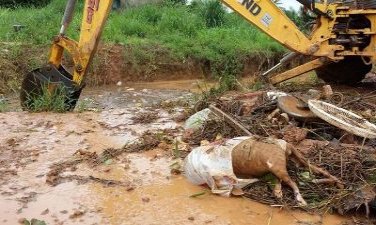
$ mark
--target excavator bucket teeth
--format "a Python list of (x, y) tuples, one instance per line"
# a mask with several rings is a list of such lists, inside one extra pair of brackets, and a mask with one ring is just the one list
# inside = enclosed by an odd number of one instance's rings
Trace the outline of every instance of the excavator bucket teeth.
[(38, 98), (43, 98), (43, 95), (50, 95), (54, 91), (59, 90), (59, 95), (64, 98), (64, 108), (66, 111), (70, 111), (74, 109), (81, 93), (83, 85), (79, 86), (71, 79), (72, 77), (70, 73), (66, 71), (63, 67), (57, 68), (52, 65), (47, 65), (47, 66), (34, 70), (28, 73), (25, 77), (22, 84), (21, 89), (20, 97), (21, 105), (23, 109), (28, 111), (32, 111), (39, 110), (35, 108)]

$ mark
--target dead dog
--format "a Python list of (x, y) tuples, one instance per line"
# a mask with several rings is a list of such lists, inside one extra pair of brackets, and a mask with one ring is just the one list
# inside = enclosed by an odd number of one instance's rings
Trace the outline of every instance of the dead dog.
[(301, 195), (298, 187), (288, 174), (286, 166), (288, 157), (291, 153), (290, 149), (285, 141), (277, 139), (267, 138), (261, 139), (253, 136), (249, 137), (240, 137), (227, 140), (219, 144), (215, 143), (205, 146), (198, 147), (192, 150), (185, 160), (185, 176), (193, 183), (199, 185), (206, 184), (211, 188), (213, 193), (229, 196), (232, 193), (247, 184), (255, 181), (249, 178), (257, 178), (270, 172), (276, 176), (279, 181), (275, 187), (274, 191), (275, 197), (282, 198), (282, 193), (281, 182), (285, 183), (293, 189), (297, 203), (302, 206), (308, 205)]
[(278, 181), (274, 189), (274, 195), (278, 198), (282, 198), (282, 189), (281, 182), (283, 182), (293, 189), (295, 196), (295, 198), (299, 205), (303, 206), (308, 205), (301, 195), (297, 185), (290, 177), (286, 169), (288, 157), (291, 155), (291, 146), (282, 140), (270, 139), (262, 139), (258, 140), (252, 139), (248, 139), (235, 146), (232, 152), (232, 160), (233, 170), (236, 176), (240, 178), (253, 178), (260, 177), (268, 173), (271, 173), (277, 177)]

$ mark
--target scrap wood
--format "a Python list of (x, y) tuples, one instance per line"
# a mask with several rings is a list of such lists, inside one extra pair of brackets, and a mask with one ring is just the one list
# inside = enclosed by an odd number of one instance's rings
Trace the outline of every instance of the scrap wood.
[(213, 105), (210, 105), (209, 107), (213, 112), (215, 114), (219, 117), (223, 118), (224, 120), (230, 124), (233, 128), (243, 131), (243, 133), (249, 136), (253, 135), (252, 134), (251, 132), (247, 130), (244, 126), (229, 115), (228, 114), (224, 112), (220, 109)]

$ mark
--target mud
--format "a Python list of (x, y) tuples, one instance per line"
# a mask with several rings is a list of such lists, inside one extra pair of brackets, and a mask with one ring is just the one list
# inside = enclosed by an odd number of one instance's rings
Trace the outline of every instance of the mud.
[[(171, 174), (171, 168), (180, 162), (176, 155), (185, 150), (177, 141), (182, 132), (180, 123), (175, 123), (173, 117), (184, 109), (180, 104), (171, 104), (169, 108), (156, 110), (151, 106), (180, 98), (183, 103), (193, 97), (190, 92), (182, 90), (138, 88), (114, 87), (99, 90), (86, 90), (81, 101), (87, 99), (91, 100), (82, 111), (63, 114), (14, 112), (0, 113), (0, 172), (0, 224), (13, 225), (25, 218), (29, 220), (33, 218), (45, 221), (49, 224), (224, 224), (275, 224), (319, 224), (336, 225), (347, 219), (332, 215), (311, 215), (298, 211), (259, 204), (244, 198), (225, 198), (213, 195), (204, 187), (192, 185), (181, 175)], [(131, 117), (147, 110), (158, 112), (158, 118), (147, 124), (134, 122)], [(142, 138), (145, 132), (159, 142), (140, 142), (148, 144), (138, 149), (133, 144)], [(56, 183), (47, 181), (54, 174), (58, 179)], [(189, 197), (202, 193), (196, 197)]]

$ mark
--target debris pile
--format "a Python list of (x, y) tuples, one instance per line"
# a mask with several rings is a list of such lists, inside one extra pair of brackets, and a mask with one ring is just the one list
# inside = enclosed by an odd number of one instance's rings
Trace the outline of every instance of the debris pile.
[[(192, 117), (197, 119), (198, 125), (193, 129), (188, 126), (184, 135), (183, 140), (193, 145), (199, 145), (203, 140), (219, 144), (222, 139), (239, 137), (244, 135), (265, 138), (281, 139), (287, 142), (294, 151), (287, 164), (287, 170), (292, 180), (296, 182), (303, 197), (308, 204), (302, 208), (307, 210), (325, 212), (334, 210), (342, 214), (360, 210), (368, 216), (372, 210), (376, 210), (376, 144), (374, 140), (376, 133), (376, 127), (373, 123), (376, 119), (376, 91), (355, 96), (351, 93), (341, 92), (334, 92), (331, 86), (327, 85), (320, 90), (310, 90), (303, 93), (299, 92), (287, 93), (276, 91), (262, 91), (247, 93), (232, 93), (224, 95), (211, 104), (209, 108)], [(285, 184), (282, 189), (284, 198), (278, 198), (273, 191), (281, 178), (268, 174), (259, 178), (259, 182), (251, 183), (242, 189), (244, 196), (266, 204), (297, 207), (296, 194)], [(211, 147), (204, 147), (209, 149), (207, 153), (213, 151)], [(205, 116), (200, 116), (205, 111)]]

